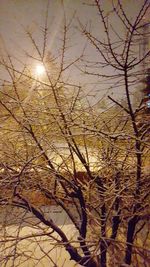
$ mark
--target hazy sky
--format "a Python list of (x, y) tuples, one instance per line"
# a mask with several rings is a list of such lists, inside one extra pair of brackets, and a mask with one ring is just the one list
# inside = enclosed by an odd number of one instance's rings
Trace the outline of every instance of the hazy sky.
[[(19, 47), (20, 45), (22, 49), (25, 45), (22, 41), (24, 41), (25, 33), (25, 29), (27, 28), (36, 35), (36, 33), (40, 34), (41, 27), (44, 26), (45, 20), (46, 9), (48, 1), (46, 0), (0, 0), (0, 29), (1, 37), (7, 48), (11, 49), (14, 43), (15, 48), (21, 49)], [(49, 40), (51, 46), (53, 41), (53, 44), (60, 33), (60, 29), (62, 25), (63, 15), (63, 11), (61, 3), (61, 0), (49, 0), (49, 33), (50, 31)], [(92, 8), (91, 10), (85, 5), (84, 5), (82, 0), (65, 0), (64, 4), (66, 11), (67, 17), (71, 17), (76, 10), (76, 16), (85, 22), (91, 15), (94, 19), (94, 13)], [(91, 2), (86, 0), (86, 3)]]
[[(31, 64), (31, 61), (26, 57), (24, 52), (26, 51), (33, 55), (34, 51), (33, 47), (25, 32), (27, 28), (31, 31), (36, 39), (37, 44), (41, 47), (43, 42), (41, 29), (44, 26), (46, 10), (48, 0), (0, 0), (0, 45), (1, 53), (6, 49), (10, 53), (22, 60), (26, 64)], [(89, 5), (94, 2), (91, 0), (64, 0), (64, 4), (67, 18), (72, 16), (76, 10), (75, 18), (72, 25), (69, 42), (70, 48), (67, 53), (68, 58), (74, 58), (79, 55), (86, 42), (85, 38), (77, 31), (78, 18), (84, 24), (88, 21), (90, 21), (92, 30), (97, 36), (102, 35), (101, 23), (97, 19), (97, 10)], [(48, 45), (48, 49), (53, 55), (59, 47), (61, 37), (60, 33), (62, 29), (63, 17), (62, 0), (49, 0), (49, 15), (48, 24), (49, 28)], [(143, 0), (122, 0), (129, 17), (133, 17)], [(109, 10), (110, 0), (102, 0), (105, 10)], [(97, 55), (88, 47), (87, 52), (90, 57), (96, 58)], [(116, 31), (120, 32), (120, 26), (116, 22), (114, 17), (112, 23), (114, 22)], [(84, 77), (78, 78), (78, 80), (85, 84), (87, 81)], [(71, 75), (77, 76), (76, 71), (74, 70)]]
[[(1, 46), (4, 45), (9, 49), (7, 50), (13, 50), (13, 52), (21, 52), (22, 49), (29, 49), (29, 43), (25, 35), (25, 29), (28, 28), (36, 35), (38, 32), (40, 43), (40, 32), (41, 28), (44, 24), (45, 14), (48, 0), (0, 0), (0, 28)], [(75, 10), (76, 12), (76, 17), (85, 23), (89, 20), (92, 21), (92, 26), (96, 29), (97, 33), (100, 33), (100, 25), (95, 25), (98, 23), (95, 19), (97, 13), (96, 9), (86, 5), (94, 2), (91, 0), (64, 0), (64, 3), (67, 17), (71, 17)], [(49, 29), (50, 33), (49, 38), (49, 45), (51, 50), (55, 45), (55, 41), (60, 33), (60, 28), (62, 23), (63, 15), (61, 0), (49, 0)], [(123, 0), (125, 6), (130, 16), (134, 16), (134, 14), (139, 5), (144, 1), (140, 0)], [(105, 9), (107, 9), (111, 0), (102, 0)], [(82, 46), (82, 40), (76, 40), (75, 46), (78, 42)], [(120, 26), (116, 25), (116, 30)]]
[[(25, 33), (26, 29), (30, 30), (36, 37), (39, 42), (41, 33), (41, 27), (44, 26), (45, 13), (46, 13), (47, 0), (0, 0), (0, 27), (1, 39), (3, 39), (3, 44), (7, 49), (11, 51), (15, 48), (15, 52), (22, 53), (22, 49), (27, 50), (31, 49), (30, 43)], [(51, 0), (49, 7), (49, 28), (52, 34), (56, 34), (54, 32), (58, 30), (60, 21), (62, 16), (60, 14), (61, 11), (59, 5), (59, 1)], [(38, 39), (37, 32), (39, 36)]]

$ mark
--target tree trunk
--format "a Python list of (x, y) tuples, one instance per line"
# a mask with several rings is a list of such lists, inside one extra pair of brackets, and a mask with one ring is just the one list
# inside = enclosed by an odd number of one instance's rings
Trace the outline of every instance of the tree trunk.
[(101, 254), (100, 259), (101, 267), (106, 267), (106, 260), (107, 244), (105, 239), (106, 237), (106, 208), (104, 203), (101, 209), (101, 235), (100, 250)]
[(128, 223), (127, 236), (127, 240), (126, 238), (127, 245), (126, 249), (125, 258), (124, 262), (129, 265), (131, 264), (132, 253), (134, 238), (134, 234), (136, 225), (138, 221), (138, 217), (136, 214)]

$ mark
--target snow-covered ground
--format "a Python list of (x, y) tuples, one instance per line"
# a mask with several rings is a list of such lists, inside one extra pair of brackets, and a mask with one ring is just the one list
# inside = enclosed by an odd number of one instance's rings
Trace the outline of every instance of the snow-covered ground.
[[(21, 215), (19, 208), (14, 210), (7, 212), (7, 217), (5, 213), (1, 214), (1, 221), (0, 238), (2, 242), (0, 250), (0, 267), (15, 267), (19, 266), (24, 267), (52, 267), (56, 266), (61, 267), (70, 267), (79, 266), (74, 261), (70, 261), (68, 253), (63, 249), (58, 246), (51, 236), (52, 235), (56, 238), (58, 238), (57, 234), (50, 234), (51, 230), (43, 225), (33, 218), (33, 217), (29, 212), (28, 214), (24, 213), (24, 218), (22, 213)], [(66, 214), (60, 208), (54, 207), (43, 207), (43, 211), (47, 214), (46, 216), (54, 220), (57, 224), (65, 233), (69, 239), (76, 240), (76, 232), (74, 228)], [(16, 214), (16, 217), (13, 215)], [(4, 261), (1, 260), (4, 259)]]

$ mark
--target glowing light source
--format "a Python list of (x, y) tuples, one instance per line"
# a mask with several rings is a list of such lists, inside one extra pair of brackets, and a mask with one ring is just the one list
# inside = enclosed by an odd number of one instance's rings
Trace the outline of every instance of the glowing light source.
[(41, 75), (45, 73), (45, 69), (43, 65), (42, 64), (38, 64), (36, 67), (36, 74), (40, 76)]

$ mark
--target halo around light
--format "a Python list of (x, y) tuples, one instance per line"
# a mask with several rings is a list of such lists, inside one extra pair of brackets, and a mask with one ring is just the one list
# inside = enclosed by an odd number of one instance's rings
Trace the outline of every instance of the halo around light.
[(41, 75), (45, 73), (45, 69), (43, 65), (42, 64), (38, 64), (36, 67), (36, 73), (37, 75)]

